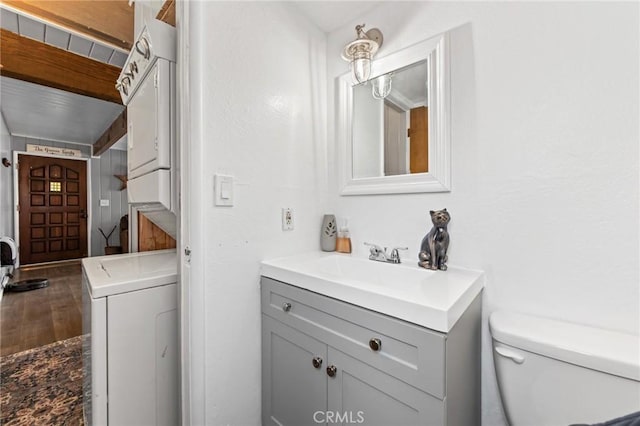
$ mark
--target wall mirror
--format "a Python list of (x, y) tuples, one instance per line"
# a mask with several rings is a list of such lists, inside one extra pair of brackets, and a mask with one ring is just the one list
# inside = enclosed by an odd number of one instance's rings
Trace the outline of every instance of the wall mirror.
[(371, 77), (366, 83), (354, 84), (349, 72), (339, 78), (338, 110), (339, 114), (338, 121), (339, 160), (341, 173), (341, 195), (433, 192), (445, 192), (450, 190), (450, 143), (448, 34), (442, 34), (382, 58), (373, 61)]

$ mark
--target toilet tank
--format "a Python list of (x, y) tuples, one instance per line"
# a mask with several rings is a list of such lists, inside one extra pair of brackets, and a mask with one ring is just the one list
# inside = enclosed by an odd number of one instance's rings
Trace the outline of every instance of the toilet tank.
[(498, 311), (491, 314), (489, 324), (493, 340), (493, 354), (497, 377), (504, 409), (511, 426), (532, 425), (543, 425), (547, 426), (602, 422), (634, 412), (640, 411), (640, 340), (639, 336), (538, 317)]

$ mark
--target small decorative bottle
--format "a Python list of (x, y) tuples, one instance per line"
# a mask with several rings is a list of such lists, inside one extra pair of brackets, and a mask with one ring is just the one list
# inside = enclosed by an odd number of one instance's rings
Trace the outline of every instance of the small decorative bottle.
[(326, 214), (323, 219), (321, 231), (321, 249), (327, 252), (331, 252), (336, 250), (336, 235), (337, 231), (336, 220), (335, 215), (331, 214)]
[(338, 235), (336, 243), (336, 251), (342, 253), (351, 253), (352, 249), (349, 231), (348, 229), (347, 220), (345, 220), (342, 226), (338, 232)]

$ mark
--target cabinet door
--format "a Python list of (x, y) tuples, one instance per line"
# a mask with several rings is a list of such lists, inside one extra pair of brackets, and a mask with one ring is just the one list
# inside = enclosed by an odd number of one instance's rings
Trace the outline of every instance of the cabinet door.
[(107, 299), (108, 406), (108, 423), (112, 425), (144, 425), (171, 426), (179, 424), (179, 347), (177, 309), (177, 293), (176, 284), (172, 284), (110, 296)]
[(143, 175), (155, 170), (169, 168), (171, 165), (170, 158), (172, 123), (170, 104), (171, 100), (170, 69), (170, 64), (164, 60), (158, 60), (145, 78), (127, 106), (128, 132), (128, 175), (130, 179)]
[(335, 377), (328, 377), (328, 415), (332, 415), (334, 424), (350, 424), (379, 425), (383, 426), (424, 425), (435, 426), (444, 424), (444, 402), (388, 374), (360, 361), (329, 346), (328, 351), (329, 357), (328, 367), (333, 366), (337, 367)]
[[(325, 373), (327, 353), (326, 345), (286, 325), (263, 314), (262, 319), (263, 367), (262, 388), (263, 406), (262, 425), (299, 426), (325, 424), (314, 421), (314, 413), (317, 419), (322, 419), (327, 406), (327, 382)], [(316, 357), (322, 362), (318, 367), (314, 367), (313, 361)]]

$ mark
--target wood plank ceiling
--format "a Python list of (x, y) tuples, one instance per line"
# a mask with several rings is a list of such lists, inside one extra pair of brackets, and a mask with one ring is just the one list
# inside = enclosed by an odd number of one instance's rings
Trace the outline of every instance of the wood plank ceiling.
[(34, 1), (0, 0), (0, 62), (2, 113), (12, 135), (92, 145), (124, 111), (115, 83), (133, 40), (133, 9), (126, 0), (102, 1)]
[(122, 105), (40, 85), (14, 79), (3, 76), (0, 80), (0, 94), (2, 113), (10, 133), (15, 136), (87, 145), (92, 145), (120, 114), (125, 109)]
[(40, 19), (81, 34), (119, 47), (127, 51), (131, 49), (133, 41), (134, 16), (133, 9), (127, 0), (114, 0), (106, 1), (100, 0), (84, 1), (27, 0), (1, 0), (0, 4), (6, 7)]
[(125, 60), (133, 39), (133, 9), (125, 0), (83, 2), (57, 1), (35, 1), (0, 0), (2, 35), (2, 56), (0, 60), (0, 75), (3, 75), (117, 103), (121, 102), (115, 86), (115, 81)]

